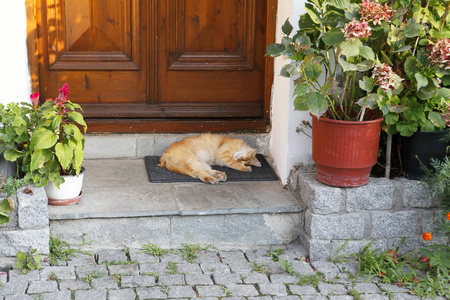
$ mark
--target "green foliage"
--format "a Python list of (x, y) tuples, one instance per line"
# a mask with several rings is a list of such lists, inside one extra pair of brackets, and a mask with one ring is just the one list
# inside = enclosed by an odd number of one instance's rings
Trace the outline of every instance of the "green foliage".
[(422, 168), (425, 172), (424, 176), (421, 180), (423, 186), (429, 190), (433, 196), (438, 198), (441, 205), (445, 212), (445, 213), (450, 212), (450, 160), (448, 156), (447, 156), (441, 161), (431, 158), (430, 164), (433, 169), (429, 169), (422, 164)]
[(38, 254), (34, 254), (38, 251), (37, 250), (30, 247), (28, 251), (26, 252), (19, 251), (16, 255), (17, 259), (15, 263), (15, 267), (16, 269), (20, 269), (22, 274), (27, 274), (29, 271), (34, 270), (41, 269), (42, 267), (41, 260), (41, 256)]
[(298, 282), (299, 285), (310, 285), (316, 288), (317, 288), (321, 280), (321, 275), (318, 271), (316, 274), (310, 275), (300, 275), (300, 278)]
[(178, 264), (175, 262), (169, 261), (168, 264), (167, 269), (167, 273), (170, 274), (177, 274), (177, 272)]
[(169, 252), (173, 253), (177, 253), (177, 251), (172, 251), (164, 249), (163, 249), (159, 246), (152, 243), (153, 244), (144, 244), (142, 248), (143, 250), (138, 252), (140, 255), (140, 253), (144, 253), (153, 255), (157, 257), (162, 257)]
[[(418, 130), (427, 131), (438, 131), (446, 127), (442, 114), (450, 96), (450, 90), (440, 87), (441, 83), (450, 86), (450, 73), (445, 61), (437, 63), (430, 58), (432, 45), (450, 36), (450, 29), (447, 22), (450, 3), (442, 1), (380, 1), (392, 9), (392, 14), (376, 24), (370, 20), (364, 25), (361, 9), (364, 5), (360, 1), (344, 0), (328, 0), (318, 1), (308, 0), (305, 6), (306, 13), (300, 16), (298, 32), (293, 32), (293, 27), (287, 19), (282, 27), (283, 36), (280, 43), (271, 44), (267, 48), (266, 55), (274, 57), (282, 56), (290, 61), (281, 69), (281, 75), (287, 77), (295, 77), (294, 106), (296, 110), (309, 110), (312, 114), (320, 116), (325, 113), (328, 118), (347, 120), (363, 120), (367, 110), (379, 110), (386, 118), (384, 129), (390, 134), (399, 133), (404, 136), (409, 136)], [(351, 22), (361, 30), (347, 31), (348, 26)], [(363, 26), (368, 26), (369, 34), (362, 30)], [(385, 79), (389, 77), (389, 86)], [(337, 83), (332, 85), (330, 79)]]
[(191, 245), (193, 244), (186, 244), (182, 243), (181, 245), (182, 247), (180, 250), (183, 255), (183, 256), (189, 263), (193, 263), (195, 258), (197, 258), (200, 251), (203, 250), (207, 250), (211, 247), (213, 246), (209, 245), (205, 247), (201, 247), (201, 245), (199, 244)]
[(270, 273), (270, 269), (266, 264), (260, 263), (252, 262), (252, 270), (255, 272), (261, 273), (268, 274)]
[(273, 250), (272, 246), (270, 246), (269, 253), (268, 251), (267, 256), (272, 258), (274, 262), (275, 261), (279, 261), (279, 256), (283, 254), (284, 253), (284, 249), (279, 249)]
[(49, 261), (50, 265), (57, 265), (59, 261), (66, 261), (70, 260), (70, 257), (76, 257), (75, 252), (77, 252), (77, 249), (70, 248), (70, 246), (67, 242), (63, 241), (58, 238), (54, 238), (54, 237), (51, 231), (50, 233), (49, 248), (50, 251), (49, 256)]

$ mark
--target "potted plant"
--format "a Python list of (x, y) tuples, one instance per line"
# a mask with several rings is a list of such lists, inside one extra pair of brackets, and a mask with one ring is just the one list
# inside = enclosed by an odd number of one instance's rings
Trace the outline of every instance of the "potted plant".
[(80, 105), (71, 102), (68, 98), (68, 84), (64, 85), (59, 91), (59, 95), (54, 99), (48, 99), (40, 106), (39, 101), (39, 92), (30, 96), (32, 104), (24, 103), (10, 103), (2, 116), (5, 125), (0, 129), (0, 137), (3, 141), (0, 150), (5, 149), (4, 156), (7, 161), (18, 161), (19, 179), (8, 178), (6, 189), (13, 192), (13, 187), (20, 187), (19, 184), (33, 183), (38, 187), (45, 187), (46, 192), (49, 199), (49, 204), (62, 205), (74, 203), (80, 200), (84, 169), (81, 165), (83, 160), (85, 140), (82, 132), (86, 132), (87, 126), (81, 113), (76, 110), (81, 110)]
[[(271, 44), (267, 47), (266, 54), (275, 57), (282, 55), (292, 60), (282, 68), (281, 76), (295, 77), (294, 104), (296, 110), (309, 110), (313, 119), (312, 130), (313, 145), (312, 154), (316, 164), (318, 180), (331, 186), (352, 187), (367, 184), (371, 170), (377, 159), (379, 136), (381, 130), (382, 112), (397, 109), (396, 104), (389, 101), (376, 101), (369, 95), (375, 87), (385, 88), (387, 93), (391, 93), (401, 85), (401, 78), (390, 72), (387, 79), (382, 72), (374, 72), (374, 78), (368, 76), (374, 68), (385, 70), (369, 43), (373, 30), (369, 23), (372, 19), (363, 17), (362, 13), (363, 5), (352, 3), (348, 0), (337, 1), (333, 0), (310, 0), (305, 5), (307, 13), (300, 16), (299, 29), (294, 36), (290, 38), (293, 28), (287, 19), (281, 30), (285, 35), (280, 43)], [(381, 22), (389, 22), (394, 12), (386, 8), (384, 16), (377, 19)]]
[[(436, 27), (444, 28), (435, 14), (441, 13), (441, 17), (446, 18), (448, 6), (445, 1), (386, 1), (382, 4), (374, 0), (351, 1), (347, 0), (308, 0), (305, 6), (307, 13), (299, 17), (299, 29), (294, 36), (290, 37), (293, 28), (287, 19), (282, 28), (284, 35), (282, 42), (269, 45), (265, 54), (275, 57), (282, 55), (292, 60), (282, 68), (281, 75), (295, 78), (294, 105), (297, 110), (309, 110), (313, 118), (313, 159), (316, 163), (318, 180), (334, 186), (358, 186), (366, 183), (378, 152), (379, 128), (383, 120), (383, 129), (390, 134), (398, 132), (405, 135), (417, 129), (417, 118), (424, 119), (418, 110), (427, 115), (424, 128), (436, 121), (439, 112), (433, 113), (422, 107), (423, 103), (414, 100), (413, 95), (429, 104), (433, 98), (438, 102), (448, 97), (447, 90), (442, 90), (438, 95), (439, 79), (445, 77), (440, 62), (445, 61), (438, 55), (434, 56), (430, 50), (441, 37)], [(349, 134), (354, 138), (347, 140), (345, 133), (338, 133), (335, 128), (347, 125), (363, 127)], [(369, 130), (364, 122), (377, 123), (378, 129)], [(367, 148), (371, 149), (366, 157), (360, 154)], [(366, 141), (361, 140), (370, 133), (374, 134)], [(321, 122), (334, 124), (325, 126)], [(354, 161), (361, 158), (361, 164)], [(343, 161), (350, 159), (347, 165)], [(316, 152), (324, 150), (323, 154)], [(325, 127), (324, 131), (317, 130)]]
[(39, 106), (39, 93), (33, 100), (33, 109), (38, 117), (28, 148), (23, 157), (22, 164), (22, 170), (25, 174), (24, 178), (26, 182), (32, 182), (37, 186), (44, 186), (49, 200), (49, 204), (58, 205), (66, 205), (80, 201), (82, 182), (85, 170), (82, 166), (85, 143), (85, 139), (82, 132), (86, 132), (87, 126), (81, 113), (76, 110), (81, 110), (80, 105), (71, 102), (68, 98), (68, 85), (64, 84), (59, 91), (59, 95), (54, 99), (47, 99), (43, 104)]

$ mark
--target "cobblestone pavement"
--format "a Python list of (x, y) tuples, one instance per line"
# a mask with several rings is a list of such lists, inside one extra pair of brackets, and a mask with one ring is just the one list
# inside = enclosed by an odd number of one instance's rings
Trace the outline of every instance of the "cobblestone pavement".
[[(201, 251), (193, 263), (189, 263), (181, 253), (168, 253), (160, 258), (144, 253), (138, 254), (139, 250), (99, 250), (93, 255), (79, 254), (69, 262), (62, 262), (56, 267), (44, 262), (44, 269), (32, 271), (25, 275), (20, 274), (20, 270), (1, 270), (0, 300), (36, 299), (75, 300), (87, 300), (107, 299), (111, 300), (146, 299), (262, 300), (336, 300), (359, 299), (379, 300), (400, 299), (420, 299), (410, 294), (408, 290), (394, 285), (383, 284), (374, 279), (367, 281), (363, 278), (354, 276), (357, 266), (355, 262), (339, 263), (334, 264), (328, 261), (305, 262), (302, 252), (293, 247), (288, 247), (280, 257), (290, 264), (291, 275), (287, 274), (280, 264), (267, 255), (269, 249), (264, 250), (230, 251), (215, 250)], [(317, 282), (317, 272), (322, 272), (323, 278)]]

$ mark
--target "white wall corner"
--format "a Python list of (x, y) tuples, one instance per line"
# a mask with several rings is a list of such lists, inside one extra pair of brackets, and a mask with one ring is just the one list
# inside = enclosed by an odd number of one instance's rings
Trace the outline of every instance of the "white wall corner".
[(0, 90), (0, 103), (5, 104), (12, 102), (30, 102), (31, 84), (28, 64), (27, 47), (27, 22), (25, 0), (14, 0), (12, 1), (0, 1), (0, 10), (2, 13), (0, 19), (0, 81), (2, 84)]
[[(291, 170), (295, 165), (306, 164), (313, 164), (311, 156), (311, 139), (303, 133), (296, 131), (297, 126), (304, 120), (310, 121), (310, 117), (308, 112), (295, 111), (294, 108), (292, 95), (293, 91), (293, 80), (279, 76), (282, 66), (289, 62), (279, 57), (275, 59), (274, 72), (274, 83), (272, 93), (272, 126), (270, 144), (270, 151), (274, 161), (275, 168), (283, 184), (288, 184), (288, 180)], [(280, 41), (282, 36), (281, 27), (287, 18), (289, 18), (296, 31), (298, 27), (298, 21), (299, 17), (304, 11), (304, 0), (279, 0), (278, 3), (276, 37), (276, 42)], [(311, 134), (310, 128), (304, 130), (309, 134)]]

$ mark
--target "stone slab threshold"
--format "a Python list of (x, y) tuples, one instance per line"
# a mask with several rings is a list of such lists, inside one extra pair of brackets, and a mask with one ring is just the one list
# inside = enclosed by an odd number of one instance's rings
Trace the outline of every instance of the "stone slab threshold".
[(59, 236), (70, 244), (75, 245), (82, 243), (83, 238), (96, 241), (92, 246), (103, 248), (141, 247), (143, 243), (153, 243), (167, 247), (176, 247), (183, 243), (205, 243), (228, 248), (261, 246), (286, 244), (298, 239), (303, 221), (303, 206), (288, 190), (283, 188), (280, 182), (222, 182), (216, 185), (201, 183), (149, 183), (143, 159), (94, 159), (85, 161), (84, 165), (87, 170), (84, 181), (82, 199), (79, 203), (68, 206), (48, 206), (48, 212), (50, 223), (50, 229), (54, 236)]

